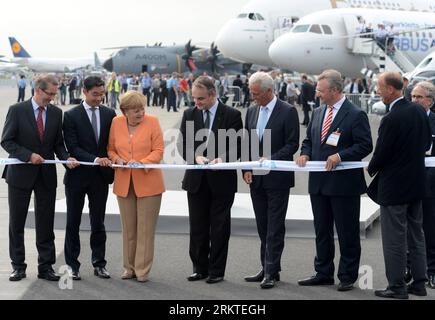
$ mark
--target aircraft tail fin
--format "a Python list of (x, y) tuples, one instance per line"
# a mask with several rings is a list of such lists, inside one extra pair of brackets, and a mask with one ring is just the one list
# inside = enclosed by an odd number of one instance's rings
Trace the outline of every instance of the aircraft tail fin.
[(97, 53), (98, 52), (94, 52), (94, 67), (97, 69), (101, 69), (102, 67), (102, 65)]
[(9, 40), (11, 47), (12, 52), (14, 57), (17, 58), (28, 58), (32, 57), (30, 55), (14, 37), (9, 37)]

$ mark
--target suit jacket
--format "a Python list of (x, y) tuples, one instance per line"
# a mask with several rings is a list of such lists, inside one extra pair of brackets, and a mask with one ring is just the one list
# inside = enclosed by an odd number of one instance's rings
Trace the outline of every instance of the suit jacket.
[(424, 110), (420, 105), (410, 102), (405, 99), (401, 99), (395, 103), (390, 112), (384, 116), (381, 122), (378, 133), (378, 138), (373, 156), (368, 167), (368, 171), (371, 176), (377, 175), (370, 185), (368, 191), (368, 195), (377, 203), (384, 206), (397, 205), (401, 205), (417, 201), (423, 198), (425, 194), (425, 182), (426, 177), (425, 160), (425, 153), (430, 147), (432, 139), (428, 117)]
[[(154, 116), (145, 114), (144, 119), (137, 128), (133, 136), (130, 138), (126, 116), (121, 115), (114, 118), (111, 126), (108, 149), (109, 158), (114, 162), (119, 158), (123, 158), (127, 162), (133, 158), (143, 164), (159, 164), (163, 157), (164, 148), (163, 135), (158, 119)], [(165, 190), (162, 173), (160, 169), (115, 169), (115, 179), (113, 191), (117, 195), (121, 197), (127, 197), (130, 188), (131, 180), (137, 197), (141, 197), (157, 195), (163, 193)]]
[[(426, 168), (426, 191), (425, 196), (429, 198), (435, 198), (435, 168), (433, 167), (430, 167)], [(429, 114), (429, 122), (431, 131), (432, 139), (432, 145), (430, 157), (434, 157), (435, 155), (435, 114), (431, 111)]]
[[(245, 122), (246, 136), (246, 140), (242, 147), (249, 146), (249, 161), (255, 161), (260, 160), (252, 157), (256, 154), (255, 149), (258, 145), (259, 153), (259, 157), (265, 157), (271, 160), (285, 160), (292, 161), (294, 153), (298, 150), (299, 144), (299, 123), (297, 111), (293, 106), (277, 98), (277, 101), (266, 125), (265, 130), (270, 129), (271, 137), (270, 155), (264, 148), (263, 141), (267, 139), (267, 132), (264, 133), (263, 140), (259, 140), (256, 130), (260, 107), (258, 106), (253, 106), (248, 109)], [(288, 172), (270, 171), (268, 174), (254, 175), (250, 188), (286, 189), (294, 186), (294, 172)]]
[(303, 82), (301, 86), (301, 98), (302, 104), (304, 109), (311, 110), (311, 106), (307, 103), (311, 101), (314, 102), (315, 98), (315, 87), (311, 84), (307, 82)]
[[(222, 137), (219, 137), (218, 130), (226, 130), (233, 129), (240, 134), (243, 127), (240, 111), (225, 105), (219, 102), (211, 129), (211, 133), (215, 138), (213, 151), (215, 155), (208, 154), (211, 161), (214, 158), (222, 158), (223, 162), (236, 161), (240, 156), (241, 135), (234, 141), (228, 137), (225, 137), (225, 148), (220, 150), (219, 145), (223, 144)], [(229, 194), (237, 192), (237, 170), (186, 170), (182, 184), (182, 188), (187, 191), (193, 193), (198, 192), (203, 177), (206, 176), (209, 186), (213, 193), (220, 194)], [(207, 153), (201, 153), (199, 147), (206, 141), (194, 141), (192, 144), (193, 137), (191, 137), (187, 126), (188, 122), (193, 125), (193, 134), (197, 134), (198, 130), (204, 129), (203, 112), (196, 107), (185, 110), (181, 123), (180, 131), (182, 136), (178, 141), (178, 149), (184, 160), (189, 164), (194, 164), (197, 155), (207, 156)], [(213, 145), (209, 143), (209, 152)]]
[[(334, 119), (331, 125), (324, 142), (320, 143), (324, 117), (328, 107), (324, 105), (314, 110), (312, 119), (307, 128), (307, 136), (302, 144), (301, 155), (308, 155), (311, 161), (326, 161), (329, 156), (336, 153), (340, 155), (342, 161), (360, 161), (372, 152), (373, 147), (370, 128), (367, 114), (359, 108), (352, 104), (349, 100), (345, 99)], [(355, 169), (351, 170), (347, 170), (327, 172), (309, 172), (309, 193), (312, 194), (330, 196), (353, 196), (362, 194), (366, 192), (366, 184), (363, 169)], [(341, 132), (337, 147), (326, 144), (326, 141), (331, 133), (337, 131)]]
[[(8, 112), (3, 130), (1, 144), (4, 149), (8, 152), (10, 158), (17, 158), (22, 161), (29, 162), (32, 153), (36, 153), (48, 160), (54, 160), (55, 153), (59, 160), (66, 160), (69, 156), (65, 148), (62, 132), (62, 110), (55, 106), (48, 104), (46, 111), (46, 118), (43, 142), (39, 138), (34, 111), (31, 100), (16, 104), (10, 107)], [(5, 167), (2, 178), (5, 178), (7, 183), (15, 187), (27, 189), (31, 189), (34, 185), (39, 173), (42, 172), (41, 176), (46, 186), (55, 189), (57, 185), (56, 165), (25, 165), (13, 165)]]
[[(66, 146), (70, 154), (79, 161), (90, 162), (94, 162), (95, 158), (100, 157), (107, 157), (107, 148), (110, 128), (112, 120), (116, 115), (113, 110), (103, 106), (99, 107), (100, 119), (100, 131), (98, 144), (96, 141), (92, 125), (82, 103), (66, 112), (64, 116), (63, 129)], [(107, 167), (93, 166), (80, 166), (73, 169), (67, 169), (64, 178), (64, 182), (66, 186), (74, 186), (90, 184), (95, 178), (95, 174), (100, 174), (108, 185), (113, 182), (114, 176), (113, 169)]]

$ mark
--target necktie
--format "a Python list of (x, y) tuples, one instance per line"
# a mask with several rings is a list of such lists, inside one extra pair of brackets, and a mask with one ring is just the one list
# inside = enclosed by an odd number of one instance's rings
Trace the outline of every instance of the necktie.
[(204, 128), (209, 129), (210, 129), (210, 112), (211, 111), (207, 110), (204, 112), (206, 113), (206, 117), (204, 123)]
[(43, 116), (44, 107), (38, 107), (37, 124), (38, 133), (41, 141), (43, 140), (44, 132), (44, 128), (42, 114)]
[(98, 142), (98, 131), (97, 120), (96, 113), (95, 113), (97, 108), (95, 107), (91, 107), (90, 110), (92, 111), (91, 122), (95, 137), (97, 144)]
[(326, 136), (330, 128), (332, 122), (333, 110), (333, 106), (328, 106), (328, 111), (325, 122), (324, 122), (321, 135), (321, 145), (325, 140)]
[(268, 110), (268, 108), (264, 107), (260, 107), (260, 112), (257, 125), (258, 134), (261, 141), (267, 122)]

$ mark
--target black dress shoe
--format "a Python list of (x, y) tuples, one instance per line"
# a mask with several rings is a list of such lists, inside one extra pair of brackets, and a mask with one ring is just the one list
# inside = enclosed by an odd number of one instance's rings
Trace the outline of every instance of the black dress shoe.
[(407, 299), (409, 298), (408, 293), (400, 293), (390, 290), (392, 289), (386, 288), (388, 289), (380, 290), (375, 290), (375, 295), (379, 297), (386, 298), (403, 299)]
[(19, 281), (24, 278), (26, 278), (26, 275), (25, 270), (19, 269), (14, 269), (9, 278), (9, 281)]
[(354, 287), (354, 282), (340, 282), (338, 286), (337, 290), (342, 292), (345, 291), (349, 291), (353, 289)]
[(274, 287), (275, 285), (275, 276), (267, 275), (266, 275), (259, 286), (263, 289), (269, 289)]
[(420, 287), (413, 286), (412, 284), (407, 286), (407, 290), (408, 294), (412, 294), (418, 296), (427, 296), (427, 292), (425, 287)]
[(98, 267), (94, 268), (94, 275), (100, 277), (98, 278), (107, 279), (111, 278), (109, 273), (106, 269), (105, 267)]
[(186, 280), (191, 281), (196, 281), (204, 279), (208, 277), (208, 275), (206, 274), (198, 273), (194, 273), (186, 278), (188, 279)]
[(411, 272), (409, 268), (406, 268), (404, 279), (404, 280), (406, 284), (410, 284), (413, 278), (412, 277)]
[(72, 271), (72, 275), (71, 273), (72, 279), (76, 281), (81, 280), (81, 277), (79, 271)]
[(50, 281), (59, 281), (60, 277), (53, 271), (55, 270), (50, 269), (44, 272), (38, 273), (38, 276), (36, 276), (40, 279), (44, 279)]
[(264, 271), (262, 268), (257, 274), (250, 276), (248, 276), (244, 277), (244, 280), (248, 282), (261, 282), (263, 280), (264, 276)]
[(332, 279), (324, 278), (316, 275), (309, 278), (300, 280), (298, 281), (298, 285), (303, 286), (310, 286), (329, 285), (334, 285), (334, 279)]
[(435, 275), (429, 275), (428, 278), (428, 284), (429, 288), (434, 289), (435, 289)]
[(218, 276), (209, 276), (206, 281), (206, 283), (211, 284), (217, 283), (223, 281), (224, 279), (224, 277)]

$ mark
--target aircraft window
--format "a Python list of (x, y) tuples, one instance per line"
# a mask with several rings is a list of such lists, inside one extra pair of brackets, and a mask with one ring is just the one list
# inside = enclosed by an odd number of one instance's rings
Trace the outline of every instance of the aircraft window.
[(292, 30), (291, 32), (296, 33), (302, 33), (307, 32), (310, 26), (311, 25), (296, 25)]
[(314, 33), (322, 34), (322, 32), (320, 27), (321, 26), (317, 24), (313, 24), (310, 28), (309, 32)]
[(252, 20), (257, 20), (257, 19), (254, 13), (249, 13), (248, 18)]
[(265, 20), (261, 14), (257, 13), (256, 16), (257, 14), (257, 18), (260, 22), (261, 21)]
[(432, 58), (428, 58), (428, 59), (421, 63), (419, 67), (421, 68), (426, 66), (429, 65), (430, 62), (431, 64)]
[(327, 25), (322, 25), (323, 31), (325, 34), (332, 34), (332, 29)]
[(246, 18), (247, 16), (247, 14), (245, 13), (241, 13), (243, 14), (240, 14), (236, 17), (239, 18)]
[(424, 71), (418, 74), (416, 77), (428, 78), (433, 77), (435, 76), (435, 71), (431, 70), (429, 71)]

